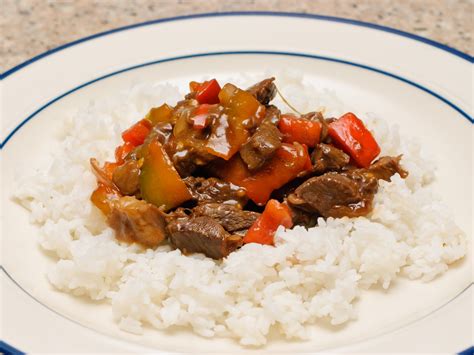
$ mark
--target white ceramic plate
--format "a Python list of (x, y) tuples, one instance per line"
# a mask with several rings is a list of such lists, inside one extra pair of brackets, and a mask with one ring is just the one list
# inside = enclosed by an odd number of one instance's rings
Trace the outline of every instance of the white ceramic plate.
[[(141, 351), (248, 351), (233, 341), (224, 339), (205, 339), (188, 332), (161, 332), (148, 329), (142, 337), (121, 332), (113, 321), (109, 307), (55, 291), (46, 280), (45, 271), (54, 260), (39, 249), (35, 238), (38, 230), (28, 223), (28, 213), (10, 200), (16, 179), (49, 158), (55, 132), (65, 111), (83, 105), (92, 98), (98, 99), (113, 95), (135, 82), (150, 81), (169, 81), (182, 85), (197, 76), (210, 75), (217, 77), (243, 72), (276, 71), (285, 68), (297, 68), (321, 86), (335, 89), (339, 97), (358, 112), (372, 111), (400, 125), (402, 133), (418, 138), (439, 166), (437, 188), (470, 240), (472, 233), (472, 58), (451, 48), (408, 34), (378, 26), (340, 19), (298, 14), (252, 13), (228, 13), (191, 16), (157, 21), (112, 31), (80, 40), (39, 56), (3, 74), (2, 79), (1, 155), (2, 203), (2, 339), (11, 345), (28, 352)], [(295, 352), (337, 348), (337, 351), (460, 351), (472, 344), (472, 277), (471, 273), (472, 255), (470, 250), (468, 255), (441, 277), (429, 283), (399, 279), (388, 293), (378, 290), (366, 291), (357, 303), (359, 319), (337, 330), (317, 326), (310, 341), (303, 342), (272, 339), (263, 350)]]

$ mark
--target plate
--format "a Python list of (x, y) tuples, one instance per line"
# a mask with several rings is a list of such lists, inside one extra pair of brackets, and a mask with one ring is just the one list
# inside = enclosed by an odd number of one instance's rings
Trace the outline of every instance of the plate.
[[(55, 136), (66, 111), (85, 105), (89, 100), (110, 97), (138, 82), (170, 82), (181, 86), (197, 76), (210, 75), (220, 78), (241, 73), (275, 72), (287, 68), (296, 68), (318, 86), (330, 88), (356, 112), (374, 112), (399, 125), (402, 134), (417, 137), (438, 166), (437, 189), (470, 241), (472, 234), (472, 58), (453, 49), (420, 37), (371, 24), (313, 15), (282, 13), (222, 13), (196, 15), (148, 22), (95, 35), (66, 45), (41, 55), (2, 74), (2, 125), (0, 134), (2, 167), (2, 289), (3, 323), (2, 336), (6, 343), (27, 352), (144, 351), (192, 351), (227, 352), (256, 351), (226, 339), (206, 339), (184, 331), (166, 331), (146, 330), (142, 337), (120, 331), (113, 321), (109, 306), (55, 291), (46, 280), (45, 272), (55, 259), (40, 250), (36, 240), (37, 228), (28, 222), (28, 213), (11, 200), (17, 179), (49, 159)], [(463, 350), (471, 344), (472, 324), (472, 254), (470, 246), (468, 255), (440, 277), (428, 283), (398, 279), (388, 292), (373, 290), (365, 292), (356, 304), (359, 319), (337, 329), (323, 326), (316, 327), (309, 341), (288, 341), (275, 337), (261, 350), (294, 352), (334, 349), (338, 351), (395, 351), (454, 352)]]

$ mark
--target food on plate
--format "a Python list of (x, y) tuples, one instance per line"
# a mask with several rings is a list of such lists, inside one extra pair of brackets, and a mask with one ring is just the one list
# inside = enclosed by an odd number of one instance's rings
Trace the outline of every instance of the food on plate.
[[(294, 224), (309, 227), (320, 217), (326, 218), (359, 217), (371, 212), (379, 180), (389, 181), (395, 173), (405, 179), (408, 174), (400, 165), (401, 155), (394, 157), (378, 157), (381, 149), (372, 134), (355, 114), (349, 112), (338, 118), (325, 118), (321, 112), (312, 112), (302, 115), (281, 112), (279, 108), (270, 104), (277, 92), (273, 77), (259, 82), (244, 90), (230, 83), (225, 84), (222, 88), (216, 79), (189, 83), (190, 92), (174, 106), (166, 104), (151, 109), (147, 115), (122, 133), (123, 144), (116, 148), (116, 161), (104, 163), (101, 168), (93, 157), (90, 164), (97, 177), (98, 185), (90, 200), (106, 215), (109, 226), (114, 229), (119, 240), (139, 243), (147, 247), (155, 247), (166, 242), (185, 253), (202, 253), (211, 258), (218, 259), (225, 257), (247, 243), (274, 244), (274, 235), (280, 225), (290, 229)], [(279, 190), (284, 192), (272, 197)]]
[[(312, 78), (282, 71), (275, 80), (243, 74), (232, 78), (183, 83), (181, 90), (170, 84), (142, 83), (116, 95), (102, 93), (95, 101), (80, 107), (73, 115), (64, 115), (64, 128), (47, 167), (40, 167), (35, 175), (22, 182), (15, 194), (39, 226), (39, 245), (57, 258), (47, 276), (56, 289), (109, 304), (113, 318), (122, 330), (142, 335), (146, 328), (164, 329), (189, 328), (203, 337), (232, 337), (245, 346), (260, 346), (276, 336), (291, 339), (308, 339), (314, 327), (351, 323), (366, 316), (355, 301), (373, 286), (389, 290), (391, 283), (401, 277), (429, 281), (445, 272), (450, 264), (466, 255), (466, 237), (435, 193), (435, 165), (422, 155), (431, 149), (398, 132), (396, 125), (363, 111), (372, 109), (372, 102), (361, 102), (357, 110), (341, 101), (330, 89), (316, 89)], [(303, 114), (289, 112), (285, 100)]]

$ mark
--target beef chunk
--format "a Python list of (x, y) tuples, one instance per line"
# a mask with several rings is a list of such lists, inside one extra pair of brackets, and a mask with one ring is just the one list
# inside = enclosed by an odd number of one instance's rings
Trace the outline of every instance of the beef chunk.
[(240, 246), (242, 243), (242, 237), (238, 235), (232, 235), (225, 231), (223, 227), (216, 221), (209, 217), (202, 216), (198, 217), (176, 219), (168, 224), (168, 229), (171, 244), (186, 254), (191, 253), (202, 253), (214, 259), (219, 259), (225, 257)]
[(340, 170), (348, 164), (349, 164), (350, 157), (341, 150), (338, 149), (331, 145), (320, 143), (315, 148), (311, 156), (312, 164), (313, 162), (313, 172), (317, 174), (321, 174), (329, 171)]
[(398, 173), (403, 177), (407, 177), (407, 172), (402, 169), (399, 164), (400, 156), (395, 158), (387, 157), (381, 158), (367, 169), (358, 169), (348, 170), (340, 173), (334, 172), (330, 172), (323, 175), (311, 178), (306, 181), (295, 190), (295, 192), (288, 197), (288, 203), (294, 207), (303, 209), (307, 211), (317, 213), (324, 217), (332, 217), (337, 218), (346, 216), (351, 217), (355, 217), (365, 215), (371, 211), (373, 198), (378, 189), (378, 179), (383, 179), (389, 181), (393, 174)]
[(273, 107), (269, 107), (266, 112), (266, 116), (263, 121), (250, 138), (242, 147), (240, 150), (240, 156), (250, 170), (256, 170), (263, 166), (268, 160), (272, 158), (277, 149), (281, 147), (282, 136), (276, 125), (279, 120), (280, 113), (279, 110)]
[(247, 92), (251, 93), (261, 104), (266, 105), (275, 97), (276, 93), (276, 87), (274, 83), (275, 78), (272, 77), (264, 80), (254, 85), (247, 89)]
[(408, 177), (408, 172), (403, 169), (400, 165), (400, 161), (402, 156), (401, 155), (396, 157), (388, 157), (388, 156), (380, 158), (371, 165), (368, 169), (377, 179), (381, 179), (386, 181), (390, 181), (391, 176), (397, 173), (403, 178)]
[(215, 178), (211, 178), (193, 177), (191, 176), (184, 179), (184, 181), (190, 190), (194, 200), (200, 204), (207, 203), (223, 203), (235, 205), (242, 207), (245, 205), (248, 199), (244, 189), (231, 183)]
[(291, 211), (292, 219), (294, 225), (299, 225), (308, 228), (314, 227), (317, 223), (317, 219), (319, 216), (319, 214), (313, 212), (309, 212), (288, 203), (289, 206)]
[(142, 200), (139, 200), (134, 197), (126, 196), (119, 199), (113, 203), (110, 215), (108, 217), (108, 222), (111, 228), (115, 229), (117, 239), (128, 242), (136, 242), (147, 247), (154, 247), (160, 244), (165, 238), (167, 234), (166, 229), (166, 223), (164, 213), (154, 206)]
[(123, 195), (133, 195), (139, 191), (139, 182), (140, 170), (138, 162), (135, 160), (127, 160), (123, 165), (119, 166), (114, 170), (113, 177), (113, 181)]
[(172, 140), (168, 143), (164, 147), (174, 166), (181, 177), (189, 177), (199, 167), (203, 166), (207, 164), (217, 158), (198, 146), (192, 146), (191, 140), (187, 146), (182, 146), (180, 143), (176, 144), (178, 142)]
[[(366, 179), (356, 179), (355, 176), (350, 176), (339, 173), (327, 173), (323, 175), (311, 178), (297, 188), (293, 194), (288, 197), (288, 201), (291, 205), (313, 212), (317, 213), (324, 217), (333, 217), (338, 218), (346, 216), (354, 217), (366, 214), (370, 211), (372, 198), (377, 189), (377, 180), (370, 176)], [(367, 184), (367, 188), (364, 188), (364, 184)], [(369, 190), (374, 191), (369, 194)], [(365, 189), (367, 191), (364, 195)]]
[(247, 229), (251, 226), (260, 215), (259, 213), (251, 211), (245, 211), (234, 205), (212, 203), (196, 206), (193, 210), (193, 216), (207, 216), (212, 218), (218, 222), (229, 232), (234, 232)]
[(207, 152), (204, 146), (205, 140), (205, 136), (200, 136), (203, 134), (191, 128), (188, 128), (183, 136), (177, 137), (172, 136), (164, 145), (165, 150), (177, 171), (181, 177), (185, 177), (189, 176), (199, 167), (207, 164), (217, 158)]

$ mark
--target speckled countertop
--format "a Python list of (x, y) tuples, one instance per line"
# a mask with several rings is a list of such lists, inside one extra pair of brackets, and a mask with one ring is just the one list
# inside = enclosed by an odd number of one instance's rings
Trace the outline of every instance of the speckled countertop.
[(223, 0), (0, 0), (0, 32), (2, 39), (0, 43), (0, 73), (40, 53), (63, 44), (95, 33), (130, 24), (154, 19), (194, 13), (253, 10), (287, 11), (313, 13), (350, 18), (379, 24), (403, 30), (441, 42), (472, 55), (474, 51), (472, 40), (472, 19), (474, 0), (235, 0), (231, 1)]

